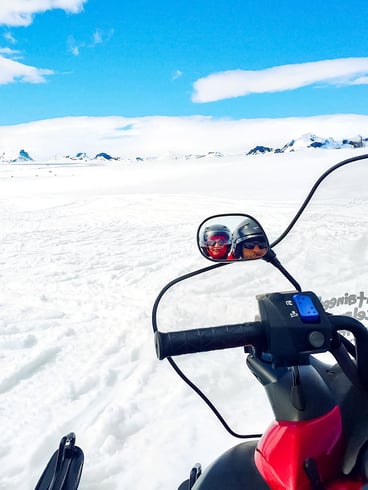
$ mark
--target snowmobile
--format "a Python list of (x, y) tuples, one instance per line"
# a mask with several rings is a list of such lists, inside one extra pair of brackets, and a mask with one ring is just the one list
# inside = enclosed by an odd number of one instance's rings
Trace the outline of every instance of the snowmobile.
[[(315, 183), (299, 209), (282, 233), (272, 240), (260, 222), (251, 215), (240, 213), (215, 215), (205, 219), (198, 227), (197, 242), (200, 253), (214, 264), (179, 277), (165, 286), (154, 303), (152, 317), (156, 353), (159, 360), (167, 359), (176, 372), (203, 399), (229, 432), (246, 440), (229, 449), (203, 470), (200, 463), (195, 463), (188, 472), (189, 478), (179, 485), (178, 490), (347, 490), (368, 489), (368, 301), (364, 286), (368, 271), (368, 219), (365, 207), (368, 203), (368, 153), (341, 161), (325, 171)], [(242, 311), (242, 321), (187, 329), (162, 330), (158, 325), (158, 307), (167, 291), (183, 281), (220, 268), (249, 267), (254, 265), (265, 275), (267, 270), (279, 272), (289, 288), (256, 294), (258, 313)], [(173, 357), (234, 348), (245, 350), (247, 368), (264, 388), (275, 418), (263, 434), (238, 435), (231, 429), (215, 406), (200, 388), (186, 376)], [(227, 256), (219, 259), (208, 253), (206, 247), (228, 247)], [(289, 267), (297, 269), (308, 287), (302, 288)], [(291, 265), (286, 269), (279, 259), (280, 255), (289, 257)], [(221, 231), (226, 228), (232, 231), (231, 244)], [(251, 283), (250, 275), (245, 281)]]

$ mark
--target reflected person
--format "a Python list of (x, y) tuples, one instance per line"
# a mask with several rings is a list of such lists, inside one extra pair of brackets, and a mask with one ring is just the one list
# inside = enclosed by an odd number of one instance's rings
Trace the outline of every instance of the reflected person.
[(202, 252), (208, 257), (217, 260), (226, 260), (231, 249), (232, 242), (231, 237), (231, 231), (227, 226), (219, 224), (215, 224), (206, 227), (203, 232), (200, 244)]
[(268, 248), (268, 241), (262, 229), (254, 220), (247, 218), (240, 223), (235, 229), (232, 236), (232, 250), (228, 259), (237, 260), (239, 259), (250, 260), (261, 258), (266, 255)]

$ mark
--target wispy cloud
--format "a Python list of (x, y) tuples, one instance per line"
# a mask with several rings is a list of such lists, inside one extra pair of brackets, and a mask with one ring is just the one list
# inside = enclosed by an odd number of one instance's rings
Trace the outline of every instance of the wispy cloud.
[(339, 86), (346, 85), (368, 84), (368, 57), (360, 58), (345, 58), (279, 66), (256, 71), (246, 70), (234, 70), (215, 73), (194, 82), (194, 91), (191, 101), (201, 103), (208, 102), (248, 95), (254, 93), (278, 92), (295, 89), (309, 85), (322, 84)]
[(3, 36), (6, 41), (12, 44), (15, 44), (16, 43), (16, 39), (14, 37), (10, 32), (6, 32)]
[(77, 42), (72, 34), (67, 39), (67, 45), (68, 51), (74, 55), (75, 56), (79, 56), (80, 50), (80, 48), (84, 46), (84, 44), (78, 43)]
[(107, 31), (101, 31), (100, 29), (96, 29), (88, 41), (77, 41), (73, 35), (69, 36), (67, 40), (68, 51), (72, 53), (75, 56), (79, 56), (82, 48), (93, 48), (110, 40), (114, 34), (114, 28)]
[(93, 48), (97, 45), (107, 42), (113, 37), (114, 33), (114, 29), (110, 29), (106, 31), (104, 30), (96, 29), (92, 36), (92, 38), (89, 44), (88, 45), (89, 48)]
[(181, 70), (177, 69), (174, 73), (172, 77), (172, 80), (175, 80), (183, 76), (183, 72)]
[(16, 58), (20, 58), (21, 57), (18, 50), (14, 50), (8, 47), (0, 47), (0, 55), (4, 55), (8, 57)]
[(350, 85), (364, 85), (368, 84), (368, 76), (363, 76), (356, 78), (357, 79), (351, 81)]
[(0, 85), (3, 85), (16, 82), (17, 81), (21, 81), (34, 84), (43, 83), (46, 81), (46, 76), (51, 75), (55, 72), (47, 69), (42, 69), (27, 65), (21, 63), (11, 59), (5, 57), (0, 54)]
[(0, 25), (17, 26), (27, 26), (31, 24), (35, 14), (42, 13), (54, 9), (61, 9), (67, 12), (74, 13), (79, 13), (82, 9), (87, 0), (12, 0), (0, 1)]
[(92, 45), (95, 46), (95, 45), (103, 43), (103, 36), (100, 30), (97, 30), (93, 33), (92, 38)]

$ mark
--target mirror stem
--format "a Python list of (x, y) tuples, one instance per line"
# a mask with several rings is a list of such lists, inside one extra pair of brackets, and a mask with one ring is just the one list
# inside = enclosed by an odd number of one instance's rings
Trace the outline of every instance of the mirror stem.
[(274, 266), (292, 283), (296, 290), (300, 292), (302, 291), (301, 287), (299, 284), (291, 275), (282, 265), (278, 259), (277, 260), (276, 254), (271, 248), (264, 258), (262, 259), (270, 263)]

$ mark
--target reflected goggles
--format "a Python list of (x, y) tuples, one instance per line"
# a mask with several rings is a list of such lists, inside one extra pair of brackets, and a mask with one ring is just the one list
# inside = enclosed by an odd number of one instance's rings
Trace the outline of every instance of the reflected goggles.
[(232, 243), (228, 240), (224, 239), (212, 239), (207, 241), (207, 246), (208, 246), (212, 247), (216, 245), (221, 246), (229, 245)]
[(267, 248), (267, 244), (266, 241), (251, 239), (253, 240), (247, 240), (243, 242), (242, 243), (242, 247), (249, 250), (254, 249), (257, 244), (260, 249), (265, 249)]

